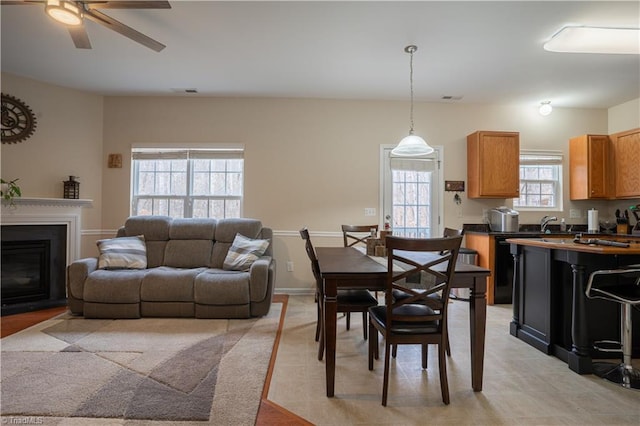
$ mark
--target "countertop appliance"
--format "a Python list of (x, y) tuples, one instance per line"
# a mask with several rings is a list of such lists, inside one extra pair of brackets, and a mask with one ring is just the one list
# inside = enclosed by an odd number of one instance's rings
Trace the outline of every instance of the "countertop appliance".
[(515, 210), (503, 206), (492, 209), (488, 212), (489, 216), (489, 220), (490, 230), (494, 232), (517, 232), (519, 229), (519, 213)]

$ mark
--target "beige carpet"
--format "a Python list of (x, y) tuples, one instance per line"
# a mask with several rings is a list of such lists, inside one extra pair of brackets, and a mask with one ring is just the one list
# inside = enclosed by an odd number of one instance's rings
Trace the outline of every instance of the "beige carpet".
[(140, 423), (246, 425), (254, 425), (283, 306), (275, 302), (267, 316), (258, 319), (238, 320), (216, 320), (161, 318), (147, 318), (136, 320), (89, 320), (64, 314), (1, 340), (1, 411), (3, 423), (28, 417), (42, 418), (44, 424), (60, 424), (75, 420), (80, 424), (135, 424)]

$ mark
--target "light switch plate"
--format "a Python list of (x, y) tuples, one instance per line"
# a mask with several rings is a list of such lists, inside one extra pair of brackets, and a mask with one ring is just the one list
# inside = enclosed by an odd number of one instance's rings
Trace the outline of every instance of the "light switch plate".
[(365, 208), (364, 211), (364, 215), (367, 216), (375, 216), (376, 214), (376, 208)]
[(568, 216), (572, 219), (577, 219), (581, 218), (581, 210), (579, 209), (570, 209), (570, 216)]

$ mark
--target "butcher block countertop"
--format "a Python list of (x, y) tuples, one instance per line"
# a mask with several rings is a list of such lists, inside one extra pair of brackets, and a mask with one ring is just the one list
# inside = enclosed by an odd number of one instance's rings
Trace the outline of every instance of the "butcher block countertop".
[[(628, 243), (630, 247), (617, 247), (604, 245), (576, 243), (572, 239), (550, 238), (510, 238), (505, 241), (514, 244), (539, 247), (557, 250), (566, 250), (580, 252), (601, 254), (624, 255), (640, 255), (640, 239), (634, 238), (624, 239), (616, 238), (616, 241)], [(583, 237), (583, 241), (587, 239)]]

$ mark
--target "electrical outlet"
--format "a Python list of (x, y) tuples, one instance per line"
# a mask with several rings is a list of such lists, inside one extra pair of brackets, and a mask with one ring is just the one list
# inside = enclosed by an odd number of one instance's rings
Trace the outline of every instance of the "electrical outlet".
[(570, 219), (577, 219), (581, 218), (581, 214), (582, 214), (580, 209), (570, 209)]
[(484, 223), (488, 223), (488, 213), (489, 209), (482, 209), (482, 219)]
[(293, 272), (294, 270), (294, 262), (292, 261), (287, 261), (286, 265), (288, 273), (289, 272)]
[(376, 208), (365, 208), (364, 211), (364, 215), (367, 216), (376, 216)]

